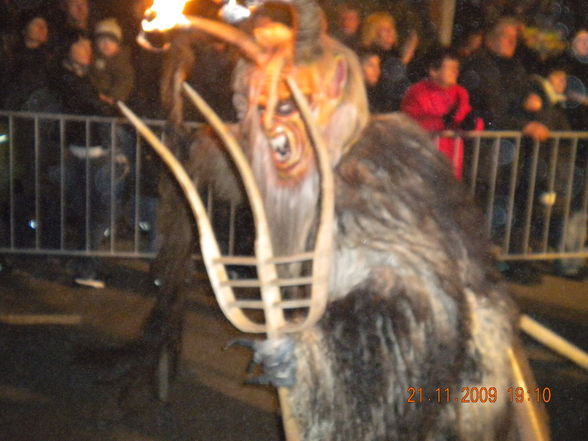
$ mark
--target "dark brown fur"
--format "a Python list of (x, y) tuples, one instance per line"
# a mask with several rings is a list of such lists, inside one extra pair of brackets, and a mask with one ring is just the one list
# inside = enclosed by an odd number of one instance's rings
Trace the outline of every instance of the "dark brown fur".
[[(359, 80), (359, 64), (351, 53), (323, 35), (321, 41), (324, 58), (303, 68), (320, 70), (316, 77), (329, 79), (329, 60), (345, 60), (346, 91), (320, 130), (325, 137), (336, 167), (336, 232), (327, 310), (323, 318), (313, 327), (293, 336), (297, 361), (297, 380), (290, 392), (290, 405), (301, 427), (303, 441), (469, 440), (494, 441), (510, 439), (514, 432), (512, 409), (504, 397), (513, 380), (508, 351), (517, 342), (517, 313), (493, 267), (488, 244), (482, 231), (483, 221), (459, 182), (454, 179), (449, 165), (425, 133), (407, 118), (397, 114), (370, 120), (366, 126), (365, 95)], [(265, 199), (276, 252), (280, 255), (303, 251), (312, 238), (317, 216), (318, 173), (312, 165), (297, 185), (285, 185), (274, 169), (267, 132), (260, 126), (262, 112), (253, 100), (266, 83), (262, 66), (244, 64), (237, 76), (237, 97), (246, 97), (236, 132), (240, 134)], [(167, 275), (161, 293), (171, 295), (182, 289), (186, 267), (189, 220), (183, 217), (181, 226), (167, 220), (163, 233), (166, 240), (160, 260)], [(464, 387), (496, 388), (500, 398), (495, 404), (430, 403), (437, 387), (450, 389), (455, 398)], [(209, 134), (201, 133), (198, 142), (207, 148), (192, 147), (186, 165), (190, 171), (206, 167), (212, 160), (216, 142)], [(161, 197), (170, 210), (177, 210), (178, 196), (169, 186)], [(408, 404), (409, 388), (423, 388), (425, 403)], [(210, 178), (222, 182), (230, 172), (230, 167)], [(309, 98), (313, 104), (322, 103), (319, 93)], [(163, 301), (170, 311), (182, 311)]]

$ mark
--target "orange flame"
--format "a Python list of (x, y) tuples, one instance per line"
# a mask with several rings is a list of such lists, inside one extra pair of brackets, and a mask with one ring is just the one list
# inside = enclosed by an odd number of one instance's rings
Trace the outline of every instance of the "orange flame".
[(183, 11), (188, 0), (154, 0), (152, 6), (145, 12), (145, 18), (142, 22), (142, 27), (145, 32), (159, 31), (163, 31), (174, 27), (178, 25), (185, 25), (189, 24), (189, 20), (184, 16)]

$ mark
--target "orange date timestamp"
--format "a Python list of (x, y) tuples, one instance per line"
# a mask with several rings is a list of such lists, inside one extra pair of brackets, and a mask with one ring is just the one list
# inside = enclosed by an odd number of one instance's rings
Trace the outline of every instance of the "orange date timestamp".
[(454, 390), (447, 387), (443, 388), (439, 387), (428, 392), (421, 387), (409, 387), (407, 390), (407, 401), (409, 404), (428, 403), (443, 403), (454, 402), (467, 404), (478, 403), (496, 403), (497, 401), (506, 399), (510, 403), (549, 403), (552, 398), (552, 392), (550, 387), (536, 387), (533, 389), (527, 389), (520, 387), (510, 387), (505, 390), (500, 390), (495, 387), (474, 386), (476, 387), (464, 387)]

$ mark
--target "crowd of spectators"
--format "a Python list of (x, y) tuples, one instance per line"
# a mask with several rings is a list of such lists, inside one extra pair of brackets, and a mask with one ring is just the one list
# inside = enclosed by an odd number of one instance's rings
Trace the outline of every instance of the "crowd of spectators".
[[(9, 8), (13, 1), (3, 0), (6, 15), (12, 18), (12, 28), (2, 34), (2, 65), (0, 95), (0, 108), (7, 110), (30, 110), (36, 104), (34, 92), (48, 88), (58, 93), (64, 66), (71, 65), (69, 58), (72, 44), (83, 38), (89, 42), (92, 62), (87, 69), (74, 64), (77, 72), (87, 76), (95, 91), (95, 98), (110, 107), (98, 106), (91, 114), (117, 113), (111, 106), (119, 99), (131, 102), (140, 114), (151, 117), (161, 117), (157, 88), (162, 55), (145, 51), (135, 41), (147, 0), (132, 0), (120, 5), (115, 18), (97, 13), (90, 0), (53, 0), (57, 8), (27, 9)], [(484, 28), (486, 20), (479, 18), (477, 25), (460, 32), (452, 47), (460, 64), (459, 82), (468, 92), (473, 110), (484, 120), (486, 129), (518, 129), (535, 138), (543, 138), (547, 132), (531, 122), (541, 123), (548, 129), (581, 129), (586, 126), (585, 86), (587, 82), (588, 30), (579, 29), (569, 36), (569, 49), (556, 57), (544, 59), (522, 42), (523, 22), (514, 18), (494, 17), (494, 22)], [(400, 1), (401, 7), (364, 14), (361, 3), (325, 1), (330, 33), (358, 53), (360, 59), (372, 65), (379, 64), (378, 81), (368, 80), (370, 104), (374, 112), (401, 111), (401, 103), (408, 88), (429, 75), (429, 60), (440, 47), (433, 35), (432, 25), (409, 7), (412, 3)], [(196, 48), (205, 55), (193, 73), (193, 81), (206, 93), (218, 86), (219, 79), (230, 76), (216, 74), (215, 70), (230, 68), (232, 60), (222, 45), (211, 43)], [(555, 107), (564, 109), (565, 118), (550, 118), (550, 112), (538, 112), (525, 105), (524, 93), (535, 96), (530, 101), (541, 102), (541, 111)], [(566, 86), (563, 93), (552, 95), (550, 85), (554, 72)], [(227, 99), (217, 99), (219, 105), (226, 104)], [(490, 7), (487, 14), (497, 14)], [(71, 100), (72, 96), (57, 96)], [(532, 119), (533, 113), (542, 116)]]
[[(410, 8), (410, 3), (398, 0), (400, 7), (364, 14), (361, 3), (343, 2), (320, 2), (326, 8), (329, 33), (355, 51), (361, 61), (371, 112), (376, 113), (402, 111), (414, 118), (426, 130), (434, 132), (452, 129), (518, 130), (534, 140), (544, 141), (552, 130), (584, 130), (588, 125), (588, 100), (585, 95), (588, 82), (588, 31), (580, 28), (570, 31), (567, 49), (557, 56), (545, 59), (522, 43), (523, 22), (510, 16), (496, 16), (490, 21), (478, 16), (475, 26), (464, 26), (450, 48), (443, 48), (434, 36), (435, 32), (423, 13)], [(117, 14), (98, 13), (89, 0), (55, 0), (56, 10), (38, 9), (18, 10), (10, 0), (3, 0), (2, 7), (13, 26), (2, 34), (2, 68), (0, 80), (0, 109), (22, 111), (28, 110), (104, 116), (117, 116), (116, 100), (126, 101), (141, 116), (162, 119), (158, 88), (162, 62), (162, 54), (144, 50), (135, 40), (147, 0), (120, 2)], [(199, 61), (190, 79), (226, 120), (234, 118), (230, 95), (230, 74), (235, 58), (224, 44), (212, 40), (195, 48)], [(458, 179), (462, 176), (463, 146), (452, 142), (438, 145), (452, 162)], [(83, 127), (76, 133), (75, 124), (68, 133), (68, 145), (86, 145)], [(90, 144), (108, 148), (111, 142), (98, 125)], [(119, 146), (133, 141), (122, 130), (117, 136)]]

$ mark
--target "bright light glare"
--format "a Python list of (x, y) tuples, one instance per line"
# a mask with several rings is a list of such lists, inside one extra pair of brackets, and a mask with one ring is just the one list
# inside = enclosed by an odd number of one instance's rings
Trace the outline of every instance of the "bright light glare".
[(251, 11), (247, 7), (243, 6), (237, 4), (237, 0), (230, 0), (221, 10), (221, 15), (223, 19), (229, 23), (237, 23), (243, 20), (248, 19), (251, 15)]
[(157, 30), (161, 31), (172, 28), (177, 25), (188, 24), (189, 22), (187, 18), (182, 14), (187, 0), (154, 0), (152, 7), (146, 11), (146, 17), (154, 16), (153, 20), (144, 19), (142, 22), (142, 27), (144, 31), (149, 32)]

